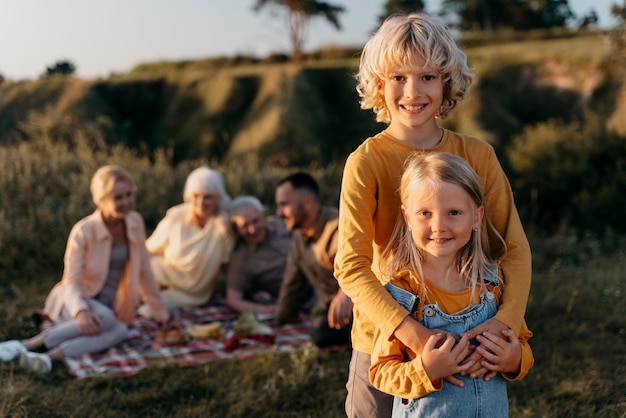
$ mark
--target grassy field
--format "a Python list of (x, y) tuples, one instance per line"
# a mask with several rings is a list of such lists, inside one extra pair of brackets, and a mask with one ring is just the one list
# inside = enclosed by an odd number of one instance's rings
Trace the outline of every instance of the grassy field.
[[(129, 169), (138, 186), (137, 205), (150, 231), (169, 206), (179, 202), (184, 178), (196, 165), (209, 163), (226, 175), (226, 185), (231, 195), (252, 194), (259, 196), (272, 214), (275, 182), (295, 167), (241, 159), (219, 166), (201, 156), (172, 165), (174, 151), (168, 147), (146, 154), (126, 145), (106, 146), (107, 133), (94, 128), (90, 122), (97, 119), (87, 111), (89, 125), (77, 124), (68, 101), (85, 86), (78, 80), (42, 80), (29, 83), (3, 84), (0, 89), (0, 127), (18, 126), (25, 139), (0, 146), (0, 340), (27, 338), (37, 331), (29, 315), (42, 307), (46, 295), (60, 275), (64, 245), (71, 225), (92, 210), (87, 183), (97, 166), (113, 162)], [(619, 175), (604, 175), (615, 193), (606, 198), (604, 187), (589, 188), (589, 201), (595, 204), (604, 197), (609, 203), (606, 216), (582, 216), (608, 231), (602, 240), (590, 236), (561, 233), (548, 237), (531, 236), (535, 272), (526, 317), (534, 336), (530, 341), (536, 364), (524, 381), (509, 383), (511, 417), (579, 417), (626, 418), (626, 316), (623, 312), (626, 270), (626, 244), (606, 219), (624, 211)], [(74, 379), (60, 362), (48, 376), (26, 374), (13, 363), (0, 363), (0, 417), (342, 417), (350, 351), (322, 351), (310, 348), (295, 354), (269, 354), (241, 361), (221, 361), (195, 367), (149, 368), (130, 378), (100, 378)], [(611, 117), (620, 133), (626, 132), (623, 98), (613, 97), (614, 84), (604, 84), (604, 60), (609, 52), (608, 38), (603, 35), (540, 44), (533, 41), (516, 45), (494, 45), (471, 48), (467, 53), (480, 78), (471, 99), (456, 111), (448, 127), (492, 141), (501, 132), (520, 133), (525, 123), (540, 123), (544, 119), (526, 121), (517, 107), (529, 99), (533, 109), (545, 105), (555, 91), (573, 98), (573, 104), (589, 97), (588, 108)], [(147, 98), (153, 103), (151, 84), (132, 80), (144, 77), (178, 77), (171, 82), (189, 87), (195, 96), (213, 99), (227, 95), (204, 94), (205, 84), (195, 78), (212, 71), (211, 63), (181, 64), (192, 66), (189, 73), (168, 63), (141, 69), (118, 82), (97, 86), (118, 97)], [(328, 80), (312, 70), (299, 79), (300, 96), (272, 98), (267, 89), (283, 92), (285, 86), (273, 82), (255, 84), (238, 72), (255, 70), (250, 66), (237, 70), (232, 79), (244, 84), (224, 83), (224, 87), (257, 87), (265, 101), (298, 110), (292, 104), (301, 104), (302, 115), (287, 115), (290, 121), (308, 121), (297, 128), (308, 132), (315, 122), (310, 111), (310, 91), (335, 91), (315, 83)], [(214, 105), (179, 95), (179, 111), (167, 111), (164, 127), (173, 127), (199, 143), (197, 125), (208, 131), (221, 132), (200, 111)], [(307, 168), (322, 185), (324, 204), (336, 205), (343, 161), (324, 163), (314, 159), (318, 164)], [(329, 108), (329, 113), (319, 117), (319, 125), (335, 132), (333, 114), (341, 115), (340, 126), (361, 126), (356, 119), (345, 119), (345, 111)], [(512, 76), (511, 68), (523, 76), (528, 70), (540, 83), (521, 84)], [(302, 153), (301, 142), (292, 141), (298, 130), (283, 129), (290, 148)], [(50, 112), (30, 113), (32, 103), (56, 103)], [(602, 166), (620, 165), (619, 152), (609, 152)], [(371, 122), (372, 116), (358, 110), (355, 99), (346, 96), (355, 113)], [(583, 168), (590, 178), (605, 172), (583, 164)], [(146, 132), (161, 132), (160, 125), (146, 125)], [(612, 98), (607, 109), (597, 95)], [(566, 163), (560, 154), (549, 167)], [(196, 118), (189, 119), (189, 109), (199, 112)], [(542, 67), (525, 66), (529, 62), (542, 62)], [(307, 146), (319, 143), (304, 136)], [(2, 108), (11, 101), (22, 105)], [(557, 213), (563, 225), (565, 211)], [(559, 95), (552, 105), (564, 103)], [(129, 109), (144, 109), (133, 102)], [(319, 138), (332, 138), (320, 130)], [(546, 132), (545, 138), (554, 138), (553, 131)], [(573, 200), (576, 209), (585, 205)], [(343, 61), (337, 66), (352, 67)], [(349, 79), (351, 95), (354, 80)], [(321, 99), (337, 102), (330, 96)], [(489, 94), (480, 93), (490, 86)], [(25, 100), (13, 100), (21, 94)], [(541, 213), (550, 208), (536, 208)]]
[[(168, 367), (147, 369), (131, 378), (91, 378), (76, 380), (69, 375), (62, 364), (56, 364), (52, 374), (43, 377), (26, 374), (14, 364), (0, 364), (0, 417), (121, 417), (128, 416), (169, 417), (342, 417), (349, 356), (349, 350), (328, 352), (310, 348), (296, 354), (269, 354), (246, 360), (217, 362), (195, 367)], [(583, 241), (571, 243), (562, 239), (542, 240), (535, 245), (535, 273), (526, 320), (535, 334), (531, 341), (537, 363), (525, 380), (509, 384), (511, 417), (626, 417), (626, 318), (623, 313), (624, 281), (626, 274), (626, 260), (621, 252), (601, 257), (600, 245)], [(28, 314), (41, 306), (49, 280), (0, 287), (0, 339), (27, 337), (36, 331)]]

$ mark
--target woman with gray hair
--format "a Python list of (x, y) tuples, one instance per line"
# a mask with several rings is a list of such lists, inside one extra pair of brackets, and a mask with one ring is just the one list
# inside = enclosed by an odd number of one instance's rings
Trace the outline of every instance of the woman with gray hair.
[[(169, 209), (146, 242), (146, 246), (151, 256), (151, 265), (156, 281), (163, 289), (162, 291), (170, 309), (179, 308), (185, 309), (200, 306), (208, 302), (212, 295), (220, 268), (228, 262), (234, 243), (234, 238), (228, 222), (227, 209), (231, 199), (226, 192), (221, 174), (215, 170), (205, 167), (199, 167), (191, 172), (187, 178), (183, 194), (184, 202)], [(150, 317), (150, 313), (145, 306), (139, 311), (142, 315)]]

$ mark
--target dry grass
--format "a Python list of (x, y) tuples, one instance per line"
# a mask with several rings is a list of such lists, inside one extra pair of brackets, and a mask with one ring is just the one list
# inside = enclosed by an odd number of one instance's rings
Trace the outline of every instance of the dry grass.
[[(296, 354), (269, 354), (241, 361), (222, 361), (195, 367), (168, 367), (147, 369), (131, 378), (101, 378), (73, 379), (61, 364), (57, 364), (51, 375), (42, 377), (26, 374), (11, 364), (0, 364), (0, 416), (105, 417), (135, 416), (172, 417), (342, 417), (349, 356), (348, 350), (331, 352), (308, 349)], [(602, 257), (585, 249), (584, 243), (552, 238), (550, 242), (536, 243), (537, 252), (546, 244), (551, 248), (549, 258), (539, 254), (526, 320), (535, 334), (531, 342), (537, 362), (525, 380), (508, 384), (512, 417), (626, 417), (626, 319), (622, 312), (626, 260), (622, 253)], [(27, 282), (18, 286), (0, 286), (0, 300), (4, 301), (0, 309), (0, 340), (25, 337), (35, 332), (27, 314), (38, 307), (52, 278), (38, 282)]]
[[(140, 187), (136, 204), (151, 229), (170, 205), (180, 201), (183, 180), (193, 166), (208, 162), (204, 160), (185, 161), (173, 167), (171, 149), (159, 150), (148, 158), (124, 147), (107, 147), (101, 134), (56, 119), (63, 116), (49, 110), (32, 115), (19, 125), (31, 140), (0, 148), (0, 190), (0, 315), (0, 340), (29, 337), (37, 332), (29, 314), (42, 306), (47, 293), (60, 276), (63, 249), (71, 224), (94, 209), (89, 199), (87, 182), (96, 167), (108, 161), (127, 167)], [(134, 377), (73, 379), (60, 363), (49, 376), (33, 376), (18, 369), (14, 363), (0, 365), (0, 417), (114, 417), (134, 416), (167, 417), (342, 417), (350, 351), (327, 352), (310, 349), (297, 354), (269, 354), (242, 361), (222, 361), (195, 367), (167, 367), (146, 369)], [(588, 237), (581, 240), (563, 235), (533, 238), (535, 274), (526, 319), (535, 334), (531, 341), (537, 363), (525, 380), (509, 384), (511, 417), (626, 417), (626, 319), (623, 313), (624, 281), (626, 262), (618, 237), (602, 241)], [(469, 48), (469, 55), (479, 74), (488, 74), (499, 61), (524, 62), (536, 61), (549, 54), (558, 65), (565, 56), (593, 72), (602, 60), (605, 45), (602, 37), (570, 39)], [(264, 164), (252, 159), (214, 166), (224, 172), (230, 194), (256, 194), (272, 211), (275, 181), (292, 171), (294, 167)], [(322, 185), (324, 203), (336, 206), (343, 164), (333, 162), (320, 166), (306, 167)], [(491, 137), (476, 120), (477, 99), (471, 99), (456, 114), (449, 126), (487, 139)], [(37, 105), (46, 96), (62, 95), (61, 81), (47, 85), (49, 92), (38, 89), (46, 83), (24, 83), (10, 88), (0, 103), (15, 99), (19, 89), (26, 89)], [(173, 77), (178, 70), (164, 64), (162, 68), (145, 68), (145, 73), (163, 71)], [(305, 92), (313, 91), (308, 77), (297, 84)], [(209, 64), (193, 71), (216, 71)], [(189, 72), (179, 82), (192, 84)], [(240, 75), (249, 70), (242, 66)]]

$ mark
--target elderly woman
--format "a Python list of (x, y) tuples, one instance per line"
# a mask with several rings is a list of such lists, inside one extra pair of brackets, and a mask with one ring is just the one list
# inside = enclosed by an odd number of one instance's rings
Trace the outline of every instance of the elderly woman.
[[(142, 217), (132, 210), (134, 202), (134, 186), (127, 172), (116, 166), (108, 165), (97, 170), (91, 181), (91, 194), (97, 210), (74, 225), (69, 236), (64, 259), (65, 265), (62, 279), (52, 290), (46, 300), (44, 312), (52, 321), (39, 335), (23, 341), (11, 340), (0, 344), (0, 359), (8, 363), (19, 356), (19, 365), (32, 372), (49, 373), (52, 367), (52, 361), (106, 349), (119, 343), (127, 337), (127, 324), (134, 318), (136, 305), (141, 297), (149, 305), (157, 321), (164, 322), (169, 321), (169, 313), (153, 278), (145, 245), (145, 230)], [(44, 353), (31, 351), (44, 347), (48, 350)]]
[[(228, 262), (235, 241), (225, 211), (230, 201), (225, 189), (222, 177), (219, 172), (207, 167), (201, 167), (192, 171), (187, 178), (183, 195), (185, 202), (169, 209), (146, 242), (147, 248), (151, 255), (151, 266), (158, 284), (163, 287), (163, 293), (170, 309), (177, 308), (193, 308), (207, 303), (212, 295), (220, 268)], [(141, 313), (150, 317), (150, 313), (143, 309)]]

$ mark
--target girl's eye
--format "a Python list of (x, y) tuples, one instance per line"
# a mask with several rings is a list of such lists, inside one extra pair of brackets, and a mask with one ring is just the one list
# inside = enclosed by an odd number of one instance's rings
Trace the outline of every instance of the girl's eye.
[(421, 211), (417, 213), (419, 214), (417, 215), (422, 216), (427, 216), (431, 213), (427, 211)]
[(436, 79), (436, 76), (432, 75), (426, 75), (425, 77), (424, 75), (424, 80), (427, 81), (431, 81)]
[(393, 81), (403, 81), (404, 79), (404, 77), (400, 75), (395, 75), (391, 76), (391, 78)]
[(461, 213), (457, 210), (452, 210), (451, 212), (450, 210), (450, 215), (451, 215), (455, 216), (460, 214)]

